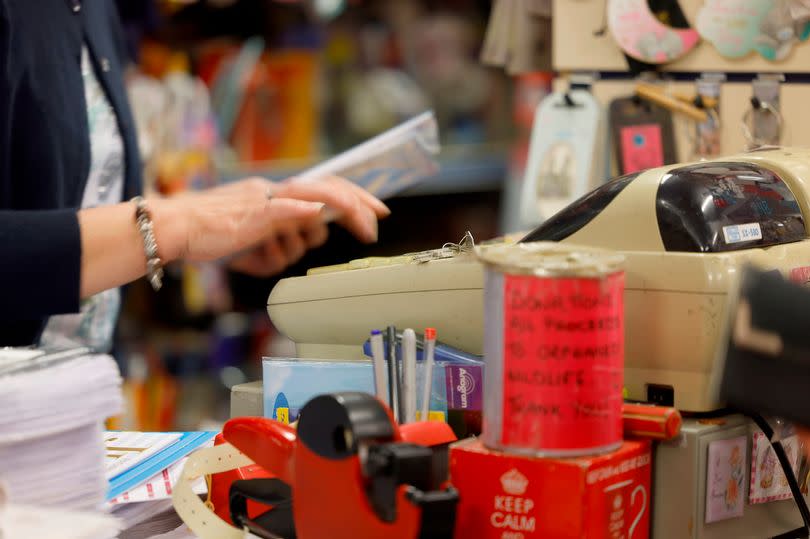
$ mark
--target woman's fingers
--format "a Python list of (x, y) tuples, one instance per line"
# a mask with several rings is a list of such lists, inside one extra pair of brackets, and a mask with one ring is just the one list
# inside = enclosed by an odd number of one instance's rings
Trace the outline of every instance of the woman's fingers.
[(269, 277), (277, 274), (283, 271), (289, 264), (279, 241), (275, 238), (271, 238), (248, 252), (238, 256), (231, 260), (229, 264), (229, 268), (236, 271), (257, 277)]
[(301, 259), (307, 250), (306, 244), (298, 229), (294, 230), (286, 230), (280, 233), (277, 238), (284, 255), (285, 262), (289, 265), (293, 264)]
[(332, 176), (325, 181), (340, 186), (344, 185), (349, 189), (365, 204), (373, 210), (377, 218), (384, 218), (391, 214), (391, 211), (387, 205), (363, 188), (353, 182), (337, 176)]
[(324, 202), (330, 212), (338, 215), (338, 222), (363, 241), (370, 242), (377, 241), (377, 219), (388, 215), (390, 211), (384, 204), (358, 186), (341, 178), (333, 177), (323, 181), (300, 183), (290, 181), (275, 185), (272, 189), (274, 196), (288, 197), (306, 200), (316, 200)]
[(313, 249), (322, 246), (328, 238), (329, 233), (328, 228), (323, 222), (317, 221), (303, 227), (300, 232), (303, 239), (309, 249)]

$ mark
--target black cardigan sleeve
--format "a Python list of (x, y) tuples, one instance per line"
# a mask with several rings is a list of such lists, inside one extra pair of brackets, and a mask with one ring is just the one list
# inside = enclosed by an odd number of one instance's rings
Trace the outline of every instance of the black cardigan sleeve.
[(11, 55), (14, 28), (10, 21), (9, 1), (0, 0), (0, 320), (0, 335), (9, 333), (9, 328), (15, 326), (18, 330), (10, 338), (0, 339), (0, 345), (30, 340), (28, 333), (37, 332), (48, 315), (79, 311), (81, 244), (78, 217), (75, 209), (49, 209), (20, 211), (14, 208), (15, 182), (27, 180), (13, 177), (15, 105), (18, 100), (19, 82), (13, 71)]
[(0, 306), (0, 319), (37, 319), (51, 315), (79, 311), (79, 297), (81, 253), (81, 241), (77, 214), (74, 209), (58, 210), (15, 211), (11, 210), (0, 211)]

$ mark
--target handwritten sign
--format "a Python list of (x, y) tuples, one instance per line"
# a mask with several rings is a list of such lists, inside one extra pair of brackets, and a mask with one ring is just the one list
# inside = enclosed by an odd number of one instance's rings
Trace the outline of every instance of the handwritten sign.
[(601, 278), (543, 278), (521, 275), (504, 275), (503, 390), (504, 417), (501, 443), (505, 446), (555, 451), (606, 447), (620, 442), (622, 436), (621, 412), (623, 379), (624, 336), (623, 301), (624, 273), (615, 273)]

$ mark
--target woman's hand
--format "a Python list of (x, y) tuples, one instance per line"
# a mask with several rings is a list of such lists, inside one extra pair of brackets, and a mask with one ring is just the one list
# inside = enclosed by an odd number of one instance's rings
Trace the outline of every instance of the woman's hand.
[(377, 220), (391, 213), (386, 206), (360, 187), (341, 178), (332, 177), (321, 181), (302, 184), (288, 182), (276, 184), (260, 178), (252, 178), (201, 192), (154, 202), (156, 219), (162, 212), (166, 219), (176, 220), (176, 215), (184, 215), (182, 227), (175, 222), (166, 226), (166, 241), (161, 238), (161, 224), (155, 223), (158, 245), (176, 246), (167, 255), (170, 259), (211, 260), (228, 257), (231, 268), (248, 274), (265, 276), (278, 273), (301, 258), (307, 250), (322, 245), (329, 236), (325, 220), (326, 213), (339, 215), (337, 221), (362, 241), (372, 242), (377, 240)]
[[(306, 184), (287, 183), (276, 184), (260, 178), (252, 178), (205, 191), (185, 194), (169, 198), (148, 200), (159, 256), (164, 264), (179, 259), (203, 261), (227, 258), (232, 268), (249, 274), (265, 276), (277, 273), (298, 260), (307, 249), (321, 245), (327, 238), (326, 217), (337, 214), (339, 222), (362, 241), (372, 242), (377, 240), (377, 219), (391, 213), (384, 204), (354, 184), (337, 177)], [(82, 251), (80, 297), (85, 298), (109, 288), (120, 286), (144, 275), (146, 269), (143, 242), (134, 220), (134, 207), (131, 202), (79, 210), (78, 215)]]

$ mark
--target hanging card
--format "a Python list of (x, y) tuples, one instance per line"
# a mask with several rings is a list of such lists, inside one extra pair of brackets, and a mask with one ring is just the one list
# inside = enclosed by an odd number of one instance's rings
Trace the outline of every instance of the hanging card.
[(533, 226), (562, 209), (603, 181), (603, 152), (599, 143), (602, 118), (601, 106), (588, 90), (575, 89), (568, 93), (571, 102), (566, 102), (564, 93), (553, 93), (546, 97), (537, 108), (531, 136), (528, 162), (522, 190), (520, 207), (521, 223), (525, 226)]

